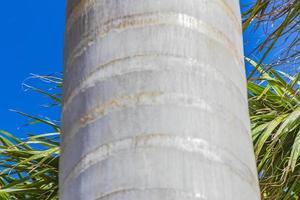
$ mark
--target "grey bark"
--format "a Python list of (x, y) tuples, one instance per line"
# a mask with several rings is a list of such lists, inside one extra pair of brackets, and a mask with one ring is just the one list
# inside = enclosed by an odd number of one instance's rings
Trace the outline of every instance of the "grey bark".
[(250, 136), (243, 55), (241, 23), (238, 0), (68, 0), (65, 54), (65, 82), (64, 91), (62, 152), (60, 170), (60, 200), (228, 200), (258, 200), (260, 196), (252, 144)]

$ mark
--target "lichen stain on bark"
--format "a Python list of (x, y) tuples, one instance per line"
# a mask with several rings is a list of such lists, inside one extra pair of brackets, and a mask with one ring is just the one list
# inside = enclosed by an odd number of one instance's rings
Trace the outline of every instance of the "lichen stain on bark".
[[(78, 19), (83, 16), (88, 14), (88, 13), (91, 9), (95, 8), (98, 3), (100, 5), (105, 0), (81, 0), (75, 7), (67, 18), (66, 27), (66, 32), (69, 32), (71, 28)], [(236, 25), (238, 28), (239, 26), (239, 32), (242, 34), (241, 24), (239, 18), (235, 15), (233, 10), (232, 9), (227, 3), (225, 0), (209, 0), (209, 2), (212, 1), (224, 9), (227, 14)]]
[(155, 101), (155, 97), (157, 97), (163, 93), (161, 92), (142, 92), (138, 94), (133, 96), (127, 95), (125, 95), (116, 99), (111, 100), (100, 105), (87, 112), (84, 116), (80, 118), (80, 122), (81, 126), (83, 126), (87, 124), (92, 123), (95, 119), (100, 118), (106, 114), (111, 110), (119, 108), (125, 108), (125, 107), (137, 105), (142, 104), (148, 101), (152, 102), (153, 104)]
[(197, 97), (190, 96), (185, 94), (170, 93), (166, 93), (159, 91), (153, 92), (142, 92), (137, 94), (131, 95), (124, 95), (100, 104), (96, 106), (87, 112), (82, 115), (79, 119), (75, 119), (73, 124), (68, 132), (69, 132), (68, 137), (63, 138), (66, 140), (71, 140), (75, 137), (79, 130), (100, 119), (112, 112), (120, 111), (124, 109), (131, 108), (144, 105), (149, 105), (153, 106), (166, 104), (171, 105), (178, 106), (191, 107), (196, 108), (209, 113), (217, 113), (221, 112), (225, 115), (221, 115), (227, 123), (233, 123), (240, 122), (244, 127), (248, 127), (248, 124), (244, 124), (239, 117), (227, 110), (222, 106), (218, 104), (212, 102), (208, 102), (204, 99)]
[[(226, 84), (230, 83), (234, 86), (240, 94), (244, 93), (238, 87), (236, 83), (230, 78), (232, 77), (227, 77), (223, 72), (216, 68), (195, 59), (177, 55), (165, 54), (157, 54), (153, 53), (149, 54), (138, 54), (121, 58), (117, 58), (102, 64), (101, 64), (88, 74), (80, 79), (76, 85), (78, 86), (70, 91), (66, 91), (63, 108), (63, 111), (68, 110), (69, 105), (75, 96), (84, 93), (88, 89), (94, 87), (98, 83), (112, 77), (121, 76), (133, 72), (149, 70), (153, 71), (156, 70), (162, 70), (160, 71), (167, 70), (163, 67), (160, 69), (156, 69), (157, 67), (155, 65), (154, 69), (148, 68), (143, 69), (144, 65), (141, 67), (137, 67), (133, 70), (129, 69), (128, 70), (120, 69), (115, 69), (113, 65), (117, 64), (121, 64), (123, 62), (138, 58), (151, 58), (149, 57), (158, 58), (163, 58), (163, 57), (172, 59), (176, 58), (177, 59), (186, 61), (188, 67), (193, 68), (193, 73), (198, 73), (198, 71), (202, 71), (201, 69), (205, 68), (213, 71), (213, 73), (216, 77), (215, 80), (223, 84), (228, 83)], [(174, 70), (176, 66), (168, 69), (169, 70), (173, 69)], [(182, 68), (183, 72), (188, 68)], [(104, 70), (108, 67), (111, 67), (111, 69)]]
[(71, 169), (62, 182), (62, 185), (65, 187), (74, 179), (90, 167), (96, 164), (98, 164), (106, 160), (112, 156), (120, 153), (126, 151), (135, 151), (135, 149), (164, 148), (171, 148), (188, 153), (196, 153), (215, 164), (223, 165), (227, 167), (230, 171), (249, 183), (255, 191), (255, 187), (256, 181), (255, 179), (256, 175), (251, 172), (247, 165), (240, 160), (228, 150), (217, 147), (205, 140), (198, 138), (186, 137), (163, 133), (141, 133), (134, 137), (125, 138), (115, 141), (111, 143), (101, 145), (96, 149), (80, 158), (76, 165)]
[(115, 99), (110, 100), (106, 102), (100, 104), (96, 106), (83, 115), (79, 120), (79, 127), (83, 127), (91, 123), (109, 113), (115, 110), (133, 107), (140, 105), (155, 105), (167, 103), (174, 103), (179, 105), (200, 107), (210, 112), (214, 109), (206, 102), (204, 100), (183, 94), (171, 94), (173, 93), (166, 94), (161, 91), (148, 91), (146, 92), (141, 92), (137, 94), (133, 95), (124, 95)]
[(243, 66), (242, 56), (239, 52), (233, 41), (230, 40), (223, 32), (212, 26), (192, 16), (180, 13), (156, 13), (146, 13), (124, 16), (118, 18), (112, 19), (100, 25), (94, 29), (87, 33), (84, 33), (83, 39), (74, 47), (70, 54), (66, 59), (66, 71), (69, 68), (76, 58), (81, 56), (86, 50), (96, 42), (98, 38), (104, 38), (108, 33), (113, 31), (118, 32), (122, 32), (129, 29), (141, 28), (147, 26), (151, 26), (166, 25), (183, 27), (197, 32), (205, 35), (213, 40), (225, 45), (235, 55), (234, 59), (238, 61), (239, 65)]

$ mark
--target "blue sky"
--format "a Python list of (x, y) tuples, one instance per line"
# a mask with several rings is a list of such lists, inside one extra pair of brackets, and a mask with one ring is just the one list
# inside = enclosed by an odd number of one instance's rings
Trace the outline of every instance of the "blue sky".
[[(0, 80), (1, 95), (0, 102), (0, 129), (15, 133), (21, 131), (16, 129), (27, 121), (14, 113), (8, 111), (8, 109), (15, 109), (31, 113), (49, 116), (59, 117), (59, 111), (40, 107), (45, 103), (46, 99), (32, 92), (24, 92), (21, 86), (23, 82), (31, 73), (40, 74), (49, 74), (57, 72), (62, 72), (63, 60), (63, 42), (65, 15), (65, 0), (20, 0), (16, 1), (8, 0), (1, 2), (0, 20), (2, 19), (0, 35), (1, 48), (0, 49), (0, 57), (2, 68), (2, 76)], [(244, 5), (253, 0), (242, 0), (242, 5)]]
[(31, 92), (24, 92), (21, 86), (23, 81), (32, 73), (39, 74), (49, 74), (55, 72), (61, 72), (63, 64), (63, 39), (65, 16), (65, 0), (8, 0), (1, 2), (0, 13), (1, 24), (0, 39), (0, 55), (2, 76), (0, 80), (1, 97), (0, 100), (0, 129), (9, 131), (15, 133), (17, 128), (27, 121), (14, 113), (7, 111), (11, 108), (24, 111), (31, 113), (48, 114), (57, 116), (57, 112), (55, 112), (50, 109), (41, 108), (40, 105), (44, 103), (46, 99)]

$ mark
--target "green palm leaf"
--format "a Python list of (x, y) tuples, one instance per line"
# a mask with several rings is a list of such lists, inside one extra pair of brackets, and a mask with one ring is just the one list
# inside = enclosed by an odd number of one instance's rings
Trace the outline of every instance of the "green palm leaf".
[(262, 199), (267, 200), (299, 199), (300, 183), (299, 177), (300, 165), (300, 120), (299, 85), (297, 85), (299, 75), (293, 76), (281, 73), (271, 69), (268, 72), (262, 69), (257, 63), (247, 57), (246, 60), (256, 68), (262, 75), (255, 81), (249, 81), (248, 85), (249, 103), (250, 117), (252, 124), (252, 134), (257, 162), (260, 183), (262, 194)]
[[(16, 113), (31, 120), (30, 124), (40, 125), (42, 129), (48, 127), (56, 132), (49, 133), (35, 134), (30, 134), (25, 140), (21, 140), (9, 133), (0, 130), (0, 171), (0, 199), (15, 200), (37, 199), (50, 200), (58, 200), (58, 173), (59, 157), (60, 151), (59, 147), (60, 125), (50, 120), (39, 117), (22, 112), (13, 110)], [(61, 78), (52, 76), (40, 76), (34, 75), (33, 77), (53, 85), (57, 88), (61, 88), (62, 80)], [(47, 97), (57, 105), (61, 103), (60, 95), (47, 92), (27, 85), (26, 87)]]

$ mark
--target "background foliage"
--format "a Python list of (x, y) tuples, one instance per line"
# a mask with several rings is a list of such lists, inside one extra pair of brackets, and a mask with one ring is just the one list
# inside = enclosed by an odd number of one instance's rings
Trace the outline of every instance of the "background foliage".
[[(255, 43), (249, 57), (256, 58), (260, 66), (263, 62), (269, 64), (262, 66), (267, 70), (270, 68), (279, 67), (291, 73), (299, 73), (300, 55), (300, 0), (253, 0), (254, 3), (249, 5), (245, 5), (245, 11), (243, 14), (243, 31), (252, 32), (252, 35), (257, 35), (258, 32), (262, 33), (251, 43)], [(256, 70), (253, 70), (249, 76), (249, 80), (253, 76)]]
[(263, 199), (274, 200), (280, 200), (299, 199), (300, 189), (300, 163), (299, 159), (300, 153), (300, 110), (299, 83), (300, 74), (292, 76), (279, 71), (271, 70), (267, 72), (257, 65), (253, 60), (246, 59), (260, 71), (261, 75), (255, 82), (248, 82), (249, 106), (250, 116), (252, 127), (252, 135), (253, 139), (262, 196)]
[[(59, 136), (61, 132), (59, 123), (44, 117), (33, 116), (19, 111), (13, 111), (20, 115), (29, 119), (31, 121), (26, 125), (31, 125), (39, 126), (39, 130), (51, 130), (51, 132), (47, 132), (36, 134), (29, 134), (25, 139), (21, 139), (13, 135), (2, 130), (0, 130), (0, 167), (1, 171), (0, 176), (0, 200), (34, 200), (38, 199), (43, 200), (54, 200), (58, 199), (58, 181), (59, 151)], [(25, 84), (24, 86), (28, 89), (32, 90), (48, 97), (52, 102), (46, 106), (53, 110), (53, 106), (61, 106), (61, 93), (54, 93), (62, 88), (62, 79), (58, 76), (41, 76), (33, 75), (33, 78), (37, 79), (48, 85), (48, 90), (44, 90), (31, 86)]]

